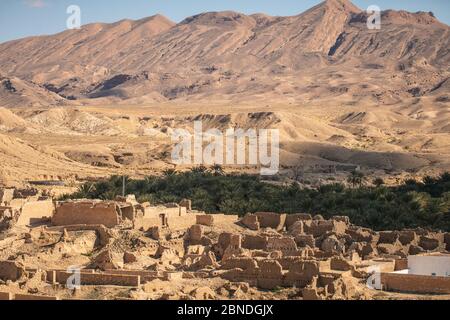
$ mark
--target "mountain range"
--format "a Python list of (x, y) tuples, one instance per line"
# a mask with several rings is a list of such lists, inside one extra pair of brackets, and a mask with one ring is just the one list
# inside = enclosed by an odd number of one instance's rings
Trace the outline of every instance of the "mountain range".
[[(247, 15), (231, 11), (202, 13), (175, 23), (159, 14), (136, 21), (124, 20), (109, 24), (97, 23), (51, 35), (25, 38), (0, 44), (0, 185), (37, 180), (82, 180), (116, 174), (145, 175), (175, 167), (170, 158), (172, 146), (171, 133), (180, 128), (191, 130), (194, 120), (202, 120), (205, 129), (252, 128), (275, 128), (280, 132), (280, 165), (283, 174), (299, 166), (318, 166), (343, 165), (347, 167), (361, 166), (367, 173), (397, 184), (404, 179), (450, 170), (450, 41), (449, 26), (437, 20), (432, 12), (382, 11), (380, 29), (368, 29), (367, 13), (346, 0), (327, 0), (301, 14), (285, 17), (274, 17), (263, 14)], [(329, 178), (336, 182), (346, 180), (345, 172), (327, 178), (321, 173), (304, 179), (319, 185)], [(251, 171), (256, 168), (224, 168)]]
[(50, 105), (96, 103), (125, 103), (138, 104), (176, 100), (265, 101), (283, 99), (287, 101), (311, 101), (327, 97), (338, 97), (347, 103), (357, 103), (362, 100), (377, 104), (393, 104), (405, 98), (436, 94), (436, 99), (449, 99), (442, 87), (448, 88), (450, 53), (449, 26), (437, 20), (432, 13), (423, 12), (411, 13), (404, 11), (382, 11), (380, 30), (369, 30), (366, 24), (367, 14), (347, 0), (327, 0), (299, 15), (284, 17), (275, 17), (262, 14), (247, 15), (230, 11), (204, 13), (189, 17), (177, 24), (159, 14), (139, 20), (123, 20), (112, 24), (98, 23), (86, 25), (79, 30), (68, 30), (54, 35), (25, 38), (0, 44), (0, 106)]

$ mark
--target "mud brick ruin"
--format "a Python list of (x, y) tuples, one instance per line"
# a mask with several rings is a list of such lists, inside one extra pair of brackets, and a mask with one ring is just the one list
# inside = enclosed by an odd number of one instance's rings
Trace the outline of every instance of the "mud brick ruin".
[[(319, 215), (260, 212), (239, 217), (235, 215), (207, 214), (193, 210), (189, 200), (159, 206), (137, 202), (134, 196), (120, 197), (113, 201), (91, 200), (56, 201), (34, 190), (2, 189), (0, 193), (0, 300), (61, 299), (96, 299), (95, 292), (102, 289), (102, 295), (110, 299), (221, 299), (282, 298), (315, 299), (369, 299), (381, 291), (421, 294), (450, 294), (450, 234), (422, 229), (377, 232), (351, 224), (348, 217), (335, 216), (328, 220)], [(78, 275), (79, 283), (74, 287), (70, 285), (74, 274)]]

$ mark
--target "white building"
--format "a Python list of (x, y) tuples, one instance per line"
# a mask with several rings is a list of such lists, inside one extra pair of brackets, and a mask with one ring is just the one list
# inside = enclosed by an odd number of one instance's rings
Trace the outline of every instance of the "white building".
[(414, 255), (408, 257), (408, 274), (418, 275), (439, 276), (446, 276), (450, 277), (450, 254), (429, 254), (427, 255)]

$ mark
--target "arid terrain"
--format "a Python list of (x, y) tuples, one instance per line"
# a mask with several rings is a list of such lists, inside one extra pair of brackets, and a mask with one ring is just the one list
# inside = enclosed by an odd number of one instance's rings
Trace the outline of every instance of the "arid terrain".
[[(137, 20), (90, 24), (53, 35), (37, 36), (0, 43), (0, 300), (122, 299), (127, 300), (295, 300), (450, 299), (450, 229), (449, 208), (450, 156), (450, 27), (436, 18), (432, 12), (382, 11), (380, 29), (368, 29), (368, 14), (347, 0), (327, 0), (298, 15), (283, 17), (227, 11), (199, 13), (176, 24), (160, 14)], [(262, 179), (255, 175), (228, 175), (223, 173), (258, 173), (261, 166), (250, 163), (203, 168), (197, 164), (176, 165), (172, 157), (174, 132), (180, 128), (192, 132), (195, 121), (201, 121), (204, 131), (211, 129), (279, 129), (280, 174)]]
[[(396, 175), (392, 182), (401, 181), (405, 175), (420, 176), (450, 169), (449, 46), (449, 26), (440, 22), (430, 13), (413, 13), (389, 10), (382, 12), (381, 30), (369, 30), (366, 25), (367, 14), (346, 0), (328, 0), (297, 16), (275, 17), (259, 14), (249, 16), (235, 12), (211, 12), (190, 17), (177, 24), (159, 15), (136, 21), (124, 20), (111, 24), (89, 24), (78, 30), (68, 30), (55, 35), (25, 38), (0, 44), (0, 145), (1, 181), (8, 185), (30, 180), (75, 180), (117, 174), (143, 175), (171, 167), (171, 133), (178, 128), (192, 128), (194, 120), (202, 120), (205, 128), (276, 128), (280, 130), (282, 169), (302, 165), (357, 165), (370, 173)], [(251, 170), (251, 168), (231, 168), (235, 170)]]

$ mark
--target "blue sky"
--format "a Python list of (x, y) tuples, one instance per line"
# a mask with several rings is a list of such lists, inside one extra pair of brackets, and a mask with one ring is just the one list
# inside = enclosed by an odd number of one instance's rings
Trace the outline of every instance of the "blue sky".
[[(178, 22), (189, 16), (199, 13), (209, 11), (233, 10), (249, 14), (261, 12), (273, 15), (295, 15), (302, 12), (320, 2), (320, 0), (0, 0), (0, 42), (6, 41), (32, 35), (51, 34), (65, 30), (68, 16), (66, 10), (69, 5), (75, 4), (80, 6), (82, 14), (82, 24), (94, 22), (114, 22), (125, 18), (136, 19), (160, 13), (174, 21)], [(414, 12), (419, 11), (432, 11), (442, 21), (450, 25), (450, 0), (354, 0), (353, 3), (364, 9), (370, 5), (377, 4), (382, 10), (389, 9), (402, 9)]]

